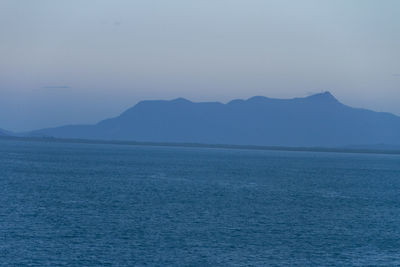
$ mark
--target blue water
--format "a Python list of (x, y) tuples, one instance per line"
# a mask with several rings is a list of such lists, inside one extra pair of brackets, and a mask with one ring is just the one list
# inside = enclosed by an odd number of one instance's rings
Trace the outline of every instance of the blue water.
[(0, 264), (7, 266), (144, 266), (254, 266), (277, 265), (338, 265), (400, 265), (400, 156), (384, 155), (262, 151), (192, 148), (179, 148), (7, 141), (0, 142)]

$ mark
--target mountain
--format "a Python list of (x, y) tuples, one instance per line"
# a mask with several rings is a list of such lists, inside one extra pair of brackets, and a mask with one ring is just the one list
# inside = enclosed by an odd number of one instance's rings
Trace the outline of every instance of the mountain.
[(102, 121), (94, 125), (79, 125), (45, 129), (32, 132), (30, 136), (48, 136), (62, 138), (100, 139), (107, 140), (125, 140), (159, 142), (181, 142), (196, 143), (283, 146), (338, 146), (353, 145), (386, 144), (396, 145), (400, 144), (400, 117), (390, 114), (349, 107), (341, 103), (328, 91), (303, 98), (285, 99), (275, 99), (258, 96), (245, 100), (234, 100), (226, 104), (215, 102), (194, 103), (182, 98), (169, 101), (143, 101), (122, 113), (120, 116)]

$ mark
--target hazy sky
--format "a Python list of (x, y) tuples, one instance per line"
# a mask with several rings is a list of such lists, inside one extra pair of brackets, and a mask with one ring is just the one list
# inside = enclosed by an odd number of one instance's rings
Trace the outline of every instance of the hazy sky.
[(400, 0), (355, 0), (294, 0), (290, 1), (280, 0), (200, 0), (196, 1), (182, 0), (125, 0), (0, 0), (0, 128), (21, 131), (73, 123), (94, 123), (101, 119), (114, 116), (143, 99), (168, 99), (183, 97), (196, 101), (208, 100), (225, 102), (234, 98), (246, 98), (256, 95), (287, 98), (328, 90), (345, 104), (400, 114)]

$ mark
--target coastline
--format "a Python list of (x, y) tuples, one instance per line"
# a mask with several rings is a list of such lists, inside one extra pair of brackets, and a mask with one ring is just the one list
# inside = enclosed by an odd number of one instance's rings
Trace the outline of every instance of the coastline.
[(284, 151), (301, 152), (339, 153), (371, 154), (400, 155), (400, 150), (395, 149), (391, 150), (387, 149), (374, 149), (352, 148), (330, 147), (297, 147), (275, 146), (247, 145), (217, 144), (188, 143), (170, 142), (145, 142), (131, 141), (109, 140), (80, 139), (64, 138), (42, 137), (28, 137), (6, 136), (0, 136), (0, 140), (22, 141), (39, 142), (67, 143), (88, 144), (122, 145), (139, 146), (148, 146), (169, 147), (206, 148), (227, 149), (250, 150)]

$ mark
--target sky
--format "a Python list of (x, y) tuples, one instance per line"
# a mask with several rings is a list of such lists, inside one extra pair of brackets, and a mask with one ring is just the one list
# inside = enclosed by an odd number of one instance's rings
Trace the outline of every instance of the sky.
[(203, 0), (199, 1), (177, 0), (0, 0), (0, 128), (15, 131), (24, 131), (67, 124), (95, 123), (105, 118), (113, 117), (142, 100), (185, 98), (195, 101), (219, 101), (224, 103), (237, 98), (247, 98), (257, 95), (280, 98), (301, 97), (328, 90), (346, 105), (400, 114), (400, 0), (337, 0), (333, 1), (323, 0)]

